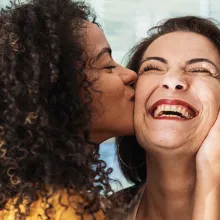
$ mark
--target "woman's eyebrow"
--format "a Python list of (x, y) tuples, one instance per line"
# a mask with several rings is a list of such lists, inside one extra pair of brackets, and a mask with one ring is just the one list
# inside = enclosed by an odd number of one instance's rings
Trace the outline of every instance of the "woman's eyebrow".
[(156, 60), (161, 62), (165, 64), (168, 64), (167, 60), (163, 59), (165, 58), (159, 57), (148, 57), (144, 59), (143, 59), (140, 64), (140, 65), (145, 62), (149, 60)]
[(195, 59), (191, 59), (186, 62), (186, 65), (188, 65), (201, 62), (207, 62), (211, 64), (215, 67), (217, 68), (215, 69), (218, 69), (217, 65), (213, 62), (210, 60), (206, 58), (193, 58)]
[(110, 47), (104, 47), (94, 58), (94, 62), (96, 62), (100, 59), (101, 59), (102, 56), (107, 53), (108, 54), (109, 54), (111, 58), (112, 56), (112, 51)]

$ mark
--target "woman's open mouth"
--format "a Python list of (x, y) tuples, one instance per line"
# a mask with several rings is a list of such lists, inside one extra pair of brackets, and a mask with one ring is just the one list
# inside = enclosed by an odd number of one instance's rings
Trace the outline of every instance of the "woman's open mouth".
[(193, 107), (189, 104), (183, 101), (179, 100), (162, 99), (153, 104), (149, 110), (149, 112), (153, 118), (158, 119), (176, 119), (189, 120), (197, 116), (198, 115), (198, 111)]

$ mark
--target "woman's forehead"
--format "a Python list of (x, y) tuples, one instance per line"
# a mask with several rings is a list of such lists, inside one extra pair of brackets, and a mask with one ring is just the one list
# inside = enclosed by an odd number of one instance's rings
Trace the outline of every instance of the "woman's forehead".
[(104, 47), (110, 47), (108, 42), (105, 36), (103, 31), (95, 24), (90, 22), (86, 22), (86, 41), (87, 42), (86, 47), (88, 48), (85, 48), (90, 50), (88, 51), (92, 51), (92, 52), (101, 50)]
[(145, 59), (149, 56), (165, 56), (170, 55), (174, 57), (179, 56), (191, 58), (191, 56), (197, 56), (195, 57), (206, 56), (204, 57), (209, 56), (214, 59), (219, 58), (219, 55), (217, 47), (206, 37), (202, 35), (196, 33), (188, 32), (172, 32), (161, 36), (152, 42), (149, 46), (145, 51), (143, 55), (143, 59)]

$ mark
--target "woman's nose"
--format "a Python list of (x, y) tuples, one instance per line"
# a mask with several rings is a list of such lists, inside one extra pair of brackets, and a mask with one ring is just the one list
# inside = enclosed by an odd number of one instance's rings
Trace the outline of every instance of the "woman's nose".
[(134, 84), (137, 80), (137, 76), (136, 72), (135, 72), (132, 70), (128, 69), (124, 67), (122, 67), (122, 70), (120, 76), (125, 85), (130, 85)]
[(170, 74), (171, 75), (167, 74), (168, 75), (164, 75), (164, 77), (161, 82), (161, 87), (167, 90), (178, 91), (185, 91), (188, 87), (188, 85), (186, 81), (183, 77), (183, 76), (179, 74), (178, 75)]

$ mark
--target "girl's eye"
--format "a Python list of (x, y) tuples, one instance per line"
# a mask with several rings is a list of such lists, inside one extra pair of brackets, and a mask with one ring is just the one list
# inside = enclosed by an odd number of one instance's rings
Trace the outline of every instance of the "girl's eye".
[(200, 74), (198, 73), (200, 73), (204, 75), (212, 75), (212, 72), (211, 74), (210, 70), (203, 68), (196, 68), (192, 69), (186, 72), (197, 74), (196, 73)]
[(112, 72), (115, 67), (116, 69), (116, 66), (111, 65), (104, 68), (105, 69), (106, 69), (110, 72)]
[(150, 64), (144, 67), (140, 70), (139, 75), (141, 75), (145, 73), (146, 72), (154, 72), (158, 74), (158, 72), (163, 71), (158, 67), (154, 65)]
[(106, 69), (113, 69), (117, 67), (115, 66), (111, 65), (113, 66), (108, 66), (104, 68)]
[(146, 72), (152, 70), (160, 70), (157, 66), (149, 65), (145, 67), (144, 67), (143, 71)]
[(206, 69), (202, 68), (197, 68), (190, 71), (191, 72), (203, 72), (210, 73), (210, 71)]

